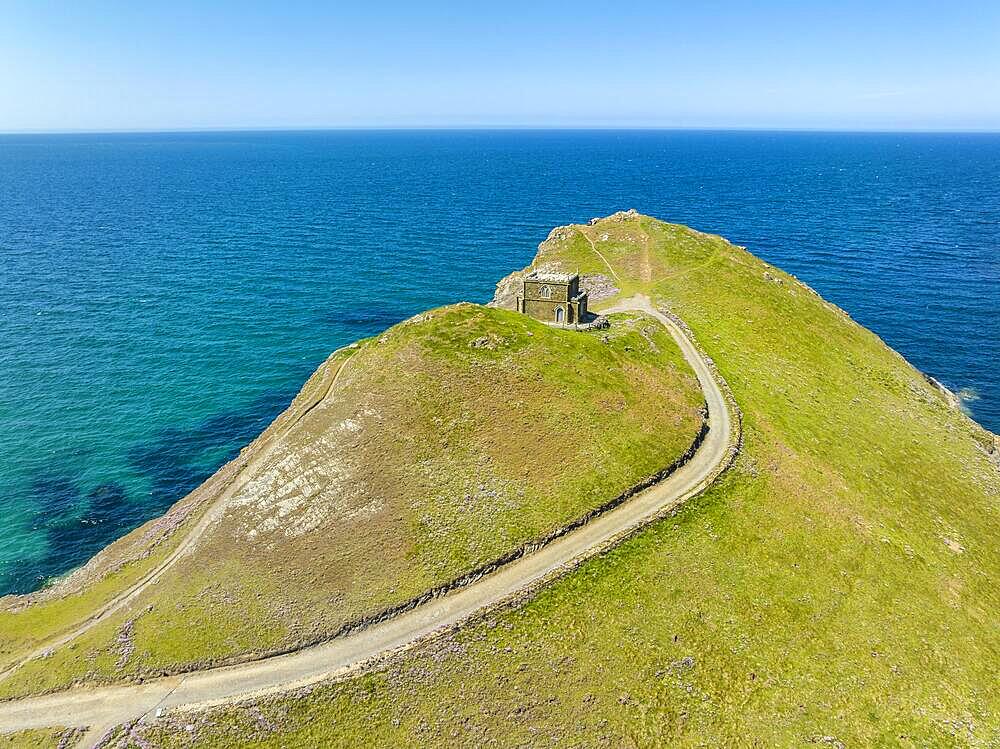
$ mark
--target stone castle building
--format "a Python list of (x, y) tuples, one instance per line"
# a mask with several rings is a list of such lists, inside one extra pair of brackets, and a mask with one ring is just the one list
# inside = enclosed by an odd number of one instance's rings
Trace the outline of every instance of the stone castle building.
[(588, 319), (587, 302), (587, 293), (579, 290), (579, 274), (549, 273), (534, 271), (523, 278), (523, 290), (517, 296), (517, 311), (547, 323), (562, 325), (576, 326)]

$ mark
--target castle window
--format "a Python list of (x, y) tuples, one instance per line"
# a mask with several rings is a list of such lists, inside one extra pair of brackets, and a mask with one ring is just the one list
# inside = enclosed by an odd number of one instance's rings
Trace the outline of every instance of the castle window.
[(551, 298), (551, 288), (547, 285), (543, 285), (540, 290), (540, 298), (547, 299)]

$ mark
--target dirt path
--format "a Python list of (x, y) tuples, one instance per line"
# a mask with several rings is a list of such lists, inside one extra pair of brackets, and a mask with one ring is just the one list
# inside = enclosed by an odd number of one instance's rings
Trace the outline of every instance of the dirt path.
[[(642, 282), (647, 285), (652, 282), (652, 268), (650, 258), (650, 248), (649, 250), (650, 239), (649, 235), (643, 231), (640, 239), (642, 248), (639, 260), (638, 274)], [(621, 283), (621, 279), (612, 265), (605, 256), (598, 248), (590, 234), (587, 227), (578, 227), (581, 235), (587, 240), (593, 252), (597, 255), (607, 268), (616, 281)]]
[(92, 747), (110, 726), (144, 717), (161, 709), (209, 705), (286, 690), (353, 673), (387, 655), (406, 649), (440, 630), (460, 624), (489, 608), (501, 605), (512, 596), (550, 580), (583, 559), (595, 555), (708, 487), (726, 466), (735, 429), (723, 392), (708, 364), (678, 326), (651, 306), (649, 298), (638, 296), (604, 311), (609, 312), (639, 311), (651, 315), (668, 329), (696, 374), (707, 401), (709, 429), (703, 443), (690, 460), (667, 478), (586, 524), (479, 580), (385, 621), (328, 642), (293, 653), (242, 664), (149, 681), (139, 685), (74, 689), (45, 696), (0, 703), (0, 733), (47, 726), (89, 726), (83, 745)]
[(590, 245), (594, 253), (598, 256), (608, 269), (615, 280), (621, 283), (620, 277), (606, 257), (602, 254), (589, 234), (585, 229), (581, 228), (580, 232)]
[(304, 409), (289, 426), (269, 438), (261, 445), (256, 454), (223, 489), (194, 526), (169, 555), (139, 580), (106, 603), (87, 619), (69, 631), (52, 637), (44, 641), (28, 654), (0, 673), (0, 680), (9, 676), (26, 663), (44, 655), (49, 651), (67, 644), (100, 623), (132, 601), (151, 585), (156, 583), (177, 560), (193, 547), (209, 527), (222, 517), (232, 496), (249, 482), (263, 463), (269, 458), (276, 444), (310, 411), (325, 399), (333, 389), (346, 363), (346, 358), (337, 369), (331, 381), (321, 396)]

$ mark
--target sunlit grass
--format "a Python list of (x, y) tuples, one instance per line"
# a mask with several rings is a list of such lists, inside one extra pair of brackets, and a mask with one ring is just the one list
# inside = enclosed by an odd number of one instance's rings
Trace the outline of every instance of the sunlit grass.
[(369, 675), (302, 694), (161, 721), (147, 733), (165, 746), (282, 746), (431, 745), (468, 746), (990, 746), (1000, 741), (1000, 625), (1000, 474), (983, 452), (993, 438), (949, 403), (912, 367), (876, 337), (787, 275), (720, 239), (645, 218), (626, 218), (563, 231), (540, 249), (539, 261), (608, 274), (581, 234), (587, 231), (619, 276), (625, 293), (644, 292), (685, 319), (727, 380), (744, 415), (745, 443), (741, 458), (722, 480), (679, 512), (573, 572), (523, 605), (431, 643)]
[(196, 547), (131, 604), (50, 656), (27, 664), (0, 684), (0, 696), (13, 696), (60, 688), (75, 682), (108, 682), (196, 668), (284, 650), (330, 637), (347, 624), (402, 603), (541, 538), (611, 500), (672, 463), (689, 448), (700, 428), (703, 399), (695, 378), (668, 333), (655, 321), (623, 314), (609, 331), (586, 333), (554, 329), (512, 312), (473, 305), (459, 305), (430, 312), (396, 327), (325, 364), (306, 387), (315, 395), (333, 380), (331, 369), (347, 361), (331, 398), (295, 425), (265, 463), (264, 481), (234, 495), (232, 510)]

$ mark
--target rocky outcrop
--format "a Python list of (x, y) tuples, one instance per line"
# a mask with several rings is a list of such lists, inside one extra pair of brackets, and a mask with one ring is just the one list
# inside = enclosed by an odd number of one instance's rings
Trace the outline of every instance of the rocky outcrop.
[(602, 274), (594, 274), (590, 275), (581, 275), (580, 280), (580, 286), (582, 290), (586, 291), (588, 295), (589, 303), (593, 304), (613, 297), (620, 293), (620, 290), (609, 276)]
[(557, 273), (565, 270), (557, 264), (552, 262), (535, 265), (531, 265), (507, 275), (497, 283), (493, 299), (486, 306), (512, 310), (516, 309), (516, 295), (521, 290), (524, 278), (529, 273), (533, 271)]
[(588, 223), (588, 225), (593, 226), (602, 221), (610, 221), (618, 223), (621, 223), (641, 217), (636, 208), (631, 208), (626, 210), (616, 212), (606, 217), (596, 217), (591, 219)]
[(937, 379), (923, 372), (921, 372), (927, 382), (935, 388), (949, 405), (956, 410), (962, 410), (963, 402), (957, 395)]
[(512, 310), (516, 309), (516, 298), (517, 292), (521, 289), (524, 277), (528, 272), (530, 268), (526, 268), (507, 275), (498, 282), (492, 299), (487, 306)]

